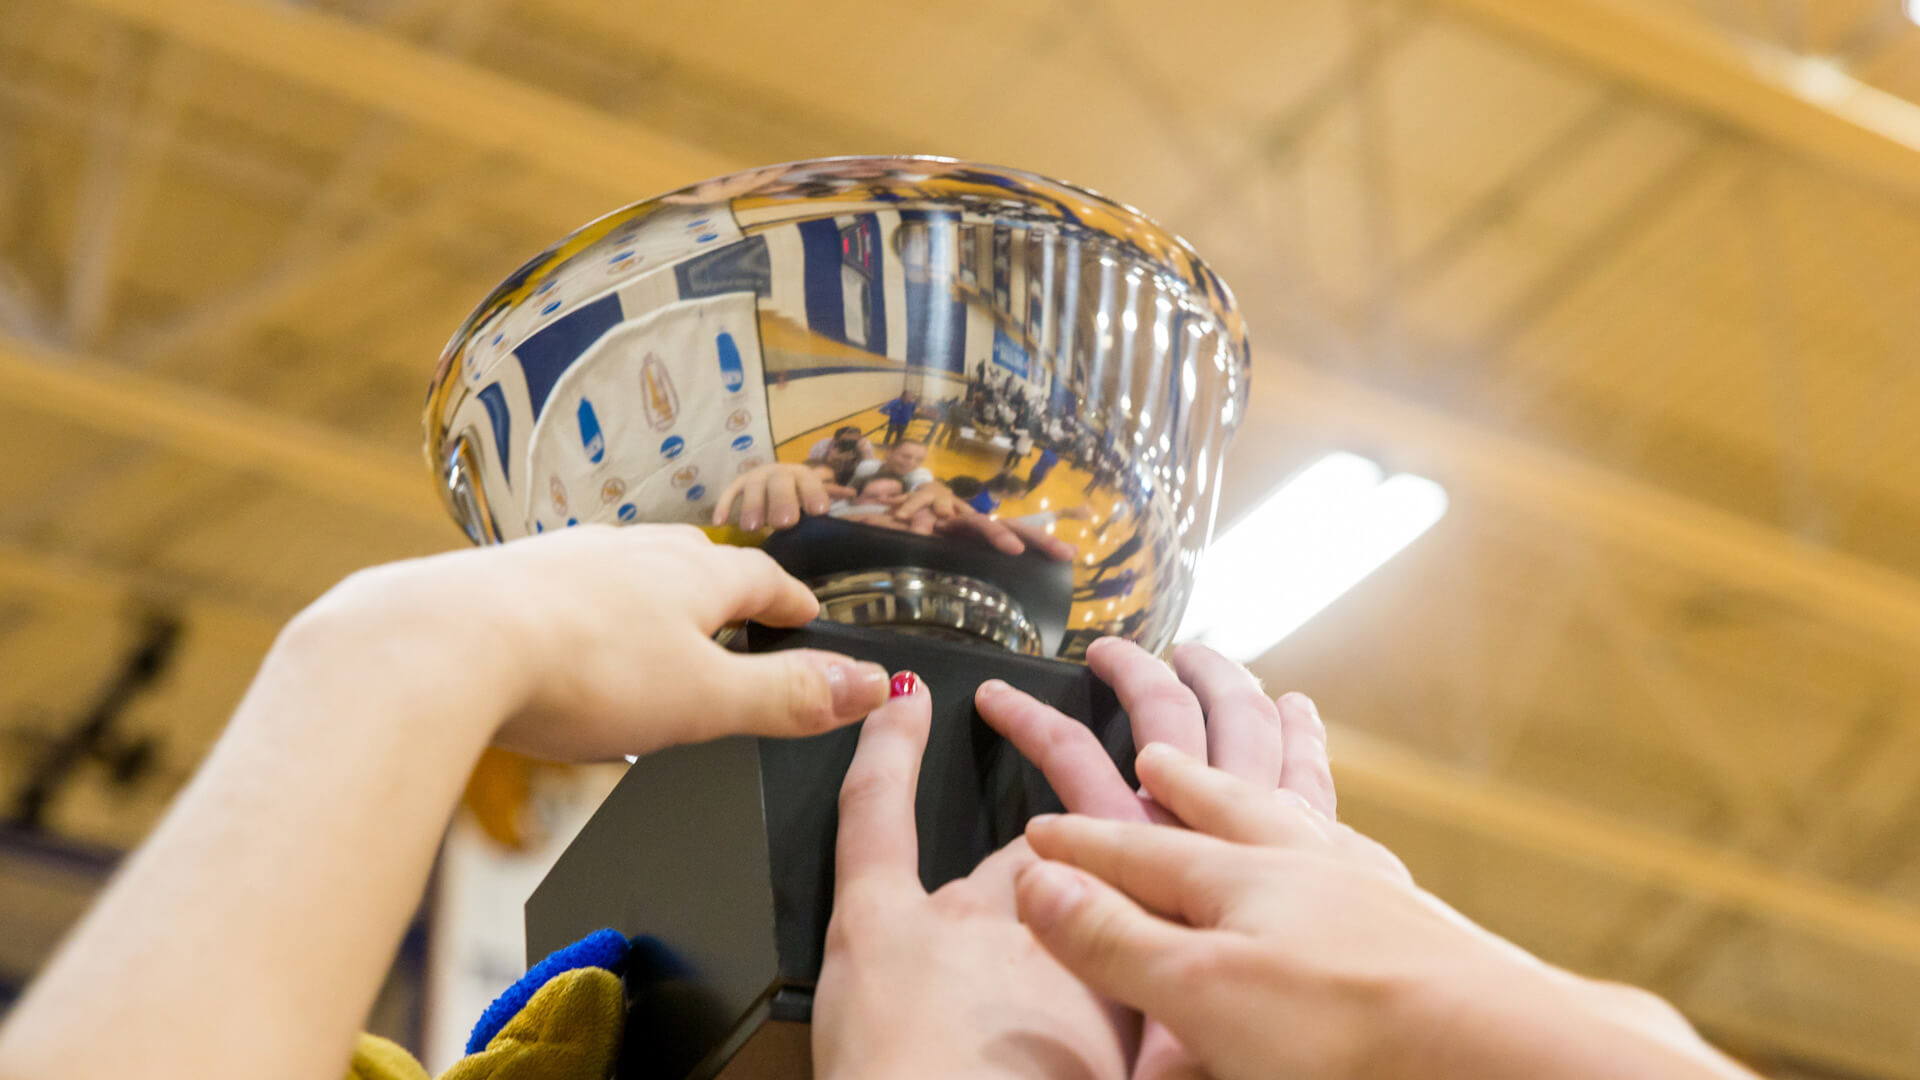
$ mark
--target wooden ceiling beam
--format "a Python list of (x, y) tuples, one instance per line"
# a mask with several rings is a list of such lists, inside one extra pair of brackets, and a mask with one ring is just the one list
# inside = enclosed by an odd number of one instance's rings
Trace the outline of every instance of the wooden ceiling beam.
[(436, 494), (426, 466), (421, 460), (375, 449), (337, 431), (65, 352), (0, 336), (0, 403), (60, 417), (106, 434), (165, 447), (223, 469), (268, 476), (287, 487), (410, 524), (444, 530), (450, 543), (458, 536)]
[(175, 585), (87, 562), (0, 541), (0, 591), (57, 598), (62, 607), (79, 607), (109, 613), (131, 611), (146, 603), (178, 611), (198, 626), (217, 624), (251, 640), (270, 641), (281, 625), (274, 615), (245, 606), (182, 593)]
[(1621, 0), (1433, 0), (1439, 6), (1566, 57), (1600, 73), (1657, 94), (1767, 142), (1867, 180), (1909, 200), (1920, 200), (1920, 106), (1857, 80), (1837, 64), (1821, 58), (1801, 56), (1756, 41), (1742, 40), (1677, 6), (1632, 3)]
[(1442, 483), (1460, 503), (1493, 505), (1537, 523), (1557, 526), (1611, 549), (1722, 584), (1766, 594), (1815, 618), (1909, 652), (1920, 651), (1920, 580), (1861, 558), (1796, 538), (1764, 523), (1696, 501), (1540, 446), (1270, 354), (1261, 359), (1247, 427), (1311, 433), (1328, 446), (1381, 447), (1393, 467), (1418, 472)]
[(654, 132), (573, 100), (411, 44), (368, 27), (300, 5), (208, 0), (67, 0), (138, 25), (242, 65), (258, 69), (493, 154), (527, 162), (544, 172), (628, 199), (636, 192), (671, 190), (737, 168), (740, 163), (704, 147)]
[(1495, 845), (1516, 848), (1588, 868), (1616, 878), (1661, 887), (1873, 956), (1920, 966), (1920, 908), (1848, 886), (1774, 867), (1738, 852), (1708, 846), (1532, 792), (1508, 782), (1474, 776), (1430, 760), (1380, 738), (1342, 728), (1331, 737), (1336, 782), (1343, 799), (1378, 805), (1464, 831)]

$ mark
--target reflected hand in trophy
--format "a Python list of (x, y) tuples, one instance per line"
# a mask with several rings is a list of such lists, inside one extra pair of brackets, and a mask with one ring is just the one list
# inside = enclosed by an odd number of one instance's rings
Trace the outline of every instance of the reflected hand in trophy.
[(820, 461), (802, 464), (777, 463), (760, 466), (735, 479), (719, 496), (711, 521), (714, 526), (726, 525), (738, 506), (737, 526), (750, 532), (766, 527), (783, 530), (797, 524), (803, 515), (847, 517), (869, 526), (909, 531), (920, 534), (975, 538), (1006, 554), (1017, 555), (1030, 548), (1058, 562), (1070, 562), (1077, 551), (1072, 544), (1047, 533), (1044, 522), (1019, 519), (1001, 520), (978, 511), (940, 481), (930, 481), (907, 493), (900, 479), (883, 471), (860, 479), (856, 488), (835, 483), (833, 467)]

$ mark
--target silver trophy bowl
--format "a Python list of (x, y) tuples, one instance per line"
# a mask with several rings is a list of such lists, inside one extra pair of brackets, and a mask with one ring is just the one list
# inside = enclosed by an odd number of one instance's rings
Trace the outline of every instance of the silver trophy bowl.
[[(1248, 398), (1248, 341), (1230, 291), (1187, 244), (1135, 210), (1083, 189), (1016, 170), (933, 158), (869, 157), (809, 161), (741, 172), (632, 205), (583, 227), (512, 274), (468, 317), (439, 360), (425, 409), (426, 449), (452, 513), (474, 543), (494, 543), (583, 523), (694, 522), (728, 543), (779, 545), (782, 531), (813, 538), (808, 519), (789, 531), (764, 527), (774, 502), (812, 477), (829, 496), (815, 545), (897, 533), (909, 553), (809, 576), (828, 620), (994, 644), (1021, 653), (1078, 660), (1091, 639), (1115, 633), (1157, 652), (1173, 638), (1215, 516), (1223, 456)], [(1064, 619), (1040, 616), (1002, 578), (932, 557), (968, 547), (1056, 562)], [(713, 523), (720, 498), (744, 491), (723, 526)]]

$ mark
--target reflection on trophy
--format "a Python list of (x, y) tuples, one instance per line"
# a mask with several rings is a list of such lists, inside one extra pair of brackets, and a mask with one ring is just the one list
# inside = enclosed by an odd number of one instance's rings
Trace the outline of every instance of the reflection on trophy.
[[(720, 179), (623, 209), (587, 226), (518, 270), (471, 315), (440, 360), (426, 408), (427, 449), (455, 516), (475, 543), (492, 543), (583, 523), (690, 522), (726, 542), (760, 545), (821, 598), (821, 619), (800, 631), (744, 626), (731, 643), (746, 650), (822, 647), (921, 674), (934, 693), (934, 727), (919, 785), (921, 875), (930, 888), (962, 875), (1057, 802), (1041, 778), (972, 713), (972, 689), (990, 677), (1006, 680), (1088, 724), (1130, 776), (1131, 736), (1111, 697), (1079, 662), (1089, 641), (1114, 633), (1159, 650), (1172, 639), (1215, 511), (1222, 457), (1247, 397), (1247, 340), (1229, 291), (1187, 245), (1138, 213), (1087, 191), (1011, 170), (923, 158), (857, 158), (798, 163)], [(635, 1056), (623, 1076), (805, 1075), (810, 998), (829, 910), (836, 796), (858, 732), (847, 730), (801, 741), (735, 740), (673, 750), (637, 762), (527, 905), (530, 958), (605, 926), (646, 937), (653, 970), (628, 970)]]

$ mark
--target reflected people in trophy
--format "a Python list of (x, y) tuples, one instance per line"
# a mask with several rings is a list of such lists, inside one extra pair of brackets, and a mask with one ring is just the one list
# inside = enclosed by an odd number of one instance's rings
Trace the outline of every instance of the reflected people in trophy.
[[(443, 468), (456, 515), (477, 541), (496, 541), (585, 521), (693, 521), (730, 542), (759, 544), (815, 518), (839, 523), (838, 538), (892, 531), (1059, 563), (1071, 577), (1063, 632), (1045, 653), (1073, 660), (1093, 637), (1120, 632), (1154, 648), (1169, 641), (1213, 512), (1223, 451), (1247, 392), (1245, 335), (1226, 289), (1184, 244), (1128, 209), (1081, 190), (1008, 170), (929, 159), (878, 158), (801, 163), (721, 179), (609, 215), (528, 264), (474, 313), (445, 357), (429, 401), (429, 449)], [(564, 493), (621, 491), (588, 507)]]

